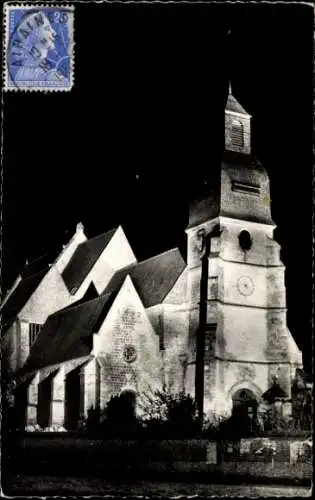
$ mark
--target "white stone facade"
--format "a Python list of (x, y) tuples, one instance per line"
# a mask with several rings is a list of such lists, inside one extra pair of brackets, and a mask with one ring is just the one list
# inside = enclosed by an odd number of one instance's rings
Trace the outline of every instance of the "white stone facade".
[[(231, 413), (233, 394), (242, 389), (249, 389), (258, 402), (275, 374), (289, 398), (295, 369), (302, 367), (302, 356), (286, 324), (286, 294), (284, 278), (285, 269), (280, 259), (280, 247), (273, 239), (274, 224), (271, 219), (269, 179), (261, 165), (247, 160), (250, 153), (250, 118), (243, 109), (232, 111), (226, 106), (226, 150), (246, 158), (244, 166), (238, 155), (236, 165), (231, 165), (231, 158), (221, 165), (220, 193), (211, 196), (210, 201), (192, 205), (187, 233), (187, 265), (181, 268), (180, 257), (176, 257), (179, 270), (168, 287), (148, 272), (142, 274), (142, 279), (151, 280), (150, 293), (153, 297), (163, 285), (163, 294), (146, 303), (147, 288), (140, 289), (137, 260), (121, 227), (115, 230), (73, 293), (65, 284), (63, 273), (80, 245), (88, 241), (80, 224), (73, 237), (43, 277), (9, 326), (2, 340), (8, 368), (17, 378), (17, 385), (25, 387), (27, 404), (23, 408), (25, 424), (66, 425), (67, 421), (87, 415), (89, 408), (105, 405), (111, 396), (129, 390), (139, 395), (148, 390), (160, 389), (165, 386), (174, 392), (185, 391), (194, 395), (196, 348), (196, 337), (199, 321), (202, 239), (216, 227), (220, 230), (212, 239), (208, 267), (206, 338), (204, 362), (204, 407), (206, 412), (224, 415)], [(86, 319), (80, 317), (82, 306), (77, 302), (83, 299), (92, 283), (98, 295), (106, 294), (109, 288), (106, 314), (98, 313), (98, 323), (93, 316), (94, 301), (89, 298), (91, 320), (87, 321), (82, 337), (69, 341), (69, 356), (63, 361), (57, 360), (46, 366), (40, 366), (40, 332), (33, 346), (30, 342), (30, 324), (36, 324), (44, 328), (49, 319), (63, 309), (72, 305), (73, 321), (80, 321), (80, 328)], [(234, 147), (231, 129), (236, 119), (243, 125), (244, 136)], [(244, 249), (238, 236), (245, 231), (251, 245)], [(127, 268), (123, 280), (111, 288), (112, 278), (115, 284), (116, 274)], [(18, 280), (1, 307), (11, 300), (21, 280)], [(37, 348), (37, 363), (23, 371)], [(76, 325), (68, 324), (69, 339), (75, 335)], [(45, 387), (51, 395), (49, 403), (44, 398)], [(161, 267), (164, 283), (169, 269)], [(61, 326), (56, 321), (56, 340)], [(71, 403), (70, 392), (77, 395)]]

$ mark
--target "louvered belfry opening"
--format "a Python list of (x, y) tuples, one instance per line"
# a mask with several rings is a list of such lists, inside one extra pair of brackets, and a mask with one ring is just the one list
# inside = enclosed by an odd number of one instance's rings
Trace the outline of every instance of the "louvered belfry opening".
[(243, 127), (242, 123), (238, 121), (234, 121), (232, 124), (232, 129), (231, 134), (232, 144), (237, 147), (242, 148), (244, 147), (244, 136)]

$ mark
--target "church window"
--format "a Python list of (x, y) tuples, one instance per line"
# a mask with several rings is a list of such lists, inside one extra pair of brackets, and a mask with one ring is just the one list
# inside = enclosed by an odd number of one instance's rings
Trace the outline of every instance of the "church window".
[(232, 124), (232, 129), (231, 134), (232, 144), (237, 147), (242, 148), (243, 148), (244, 144), (244, 140), (243, 127), (242, 123), (238, 121), (234, 121)]
[(133, 345), (129, 345), (129, 344), (125, 346), (123, 350), (123, 356), (124, 360), (128, 363), (131, 363), (135, 361), (137, 357), (137, 353), (135, 348)]
[(29, 325), (29, 342), (31, 347), (34, 343), (36, 339), (41, 328), (41, 324), (31, 323)]
[(249, 232), (245, 230), (241, 231), (238, 238), (239, 238), (239, 244), (242, 250), (245, 251), (249, 250), (251, 248), (252, 244), (252, 240), (251, 236)]

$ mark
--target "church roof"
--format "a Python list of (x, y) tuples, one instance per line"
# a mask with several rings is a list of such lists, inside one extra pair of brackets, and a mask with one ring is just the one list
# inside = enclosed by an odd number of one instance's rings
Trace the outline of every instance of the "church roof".
[(114, 229), (88, 240), (87, 240), (79, 245), (73, 255), (68, 264), (65, 268), (62, 274), (63, 279), (70, 293), (75, 293), (83, 282), (86, 277), (108, 244), (117, 229), (116, 227)]
[(89, 301), (96, 299), (99, 295), (93, 282), (92, 281), (84, 294), (80, 299), (61, 309), (58, 312), (64, 311), (72, 308), (82, 304)]
[(40, 331), (22, 371), (28, 371), (38, 369), (43, 367), (60, 363), (67, 360), (89, 355), (92, 348), (92, 334), (98, 330), (100, 324), (105, 317), (114, 299), (114, 294), (104, 294), (97, 298), (65, 309), (49, 316), (43, 327)]
[(60, 253), (62, 249), (60, 246), (33, 260), (27, 263), (24, 268), (21, 272), (21, 276), (26, 278), (37, 273), (46, 269), (52, 263), (53, 263)]
[(124, 268), (116, 272), (104, 291), (108, 293), (119, 290), (126, 276), (129, 275), (142, 302), (145, 308), (160, 304), (171, 290), (179, 277), (184, 270), (186, 266), (185, 262), (178, 248), (175, 248), (160, 254), (141, 262)]
[(231, 93), (229, 93), (227, 100), (226, 106), (225, 110), (246, 115), (248, 115), (248, 113), (246, 111)]
[(4, 304), (1, 310), (2, 318), (2, 324), (6, 327), (11, 323), (25, 305), (40, 283), (50, 268), (48, 266), (40, 271), (30, 276), (22, 278), (12, 293)]

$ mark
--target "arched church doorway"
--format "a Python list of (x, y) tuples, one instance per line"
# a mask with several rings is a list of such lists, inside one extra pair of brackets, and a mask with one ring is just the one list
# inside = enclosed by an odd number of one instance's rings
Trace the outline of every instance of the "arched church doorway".
[(81, 409), (81, 393), (80, 370), (81, 367), (78, 367), (67, 374), (65, 380), (65, 428), (70, 430), (74, 430), (77, 428), (80, 417)]
[(251, 390), (247, 389), (240, 389), (235, 392), (232, 398), (233, 405), (232, 412), (233, 419), (238, 427), (244, 431), (251, 431), (255, 430), (257, 423), (257, 412), (258, 402), (254, 394)]
[(37, 421), (39, 425), (43, 428), (50, 427), (51, 423), (51, 417), (52, 395), (52, 388), (53, 390), (52, 383), (54, 375), (55, 374), (51, 374), (43, 380), (38, 384), (38, 394), (37, 417)]

